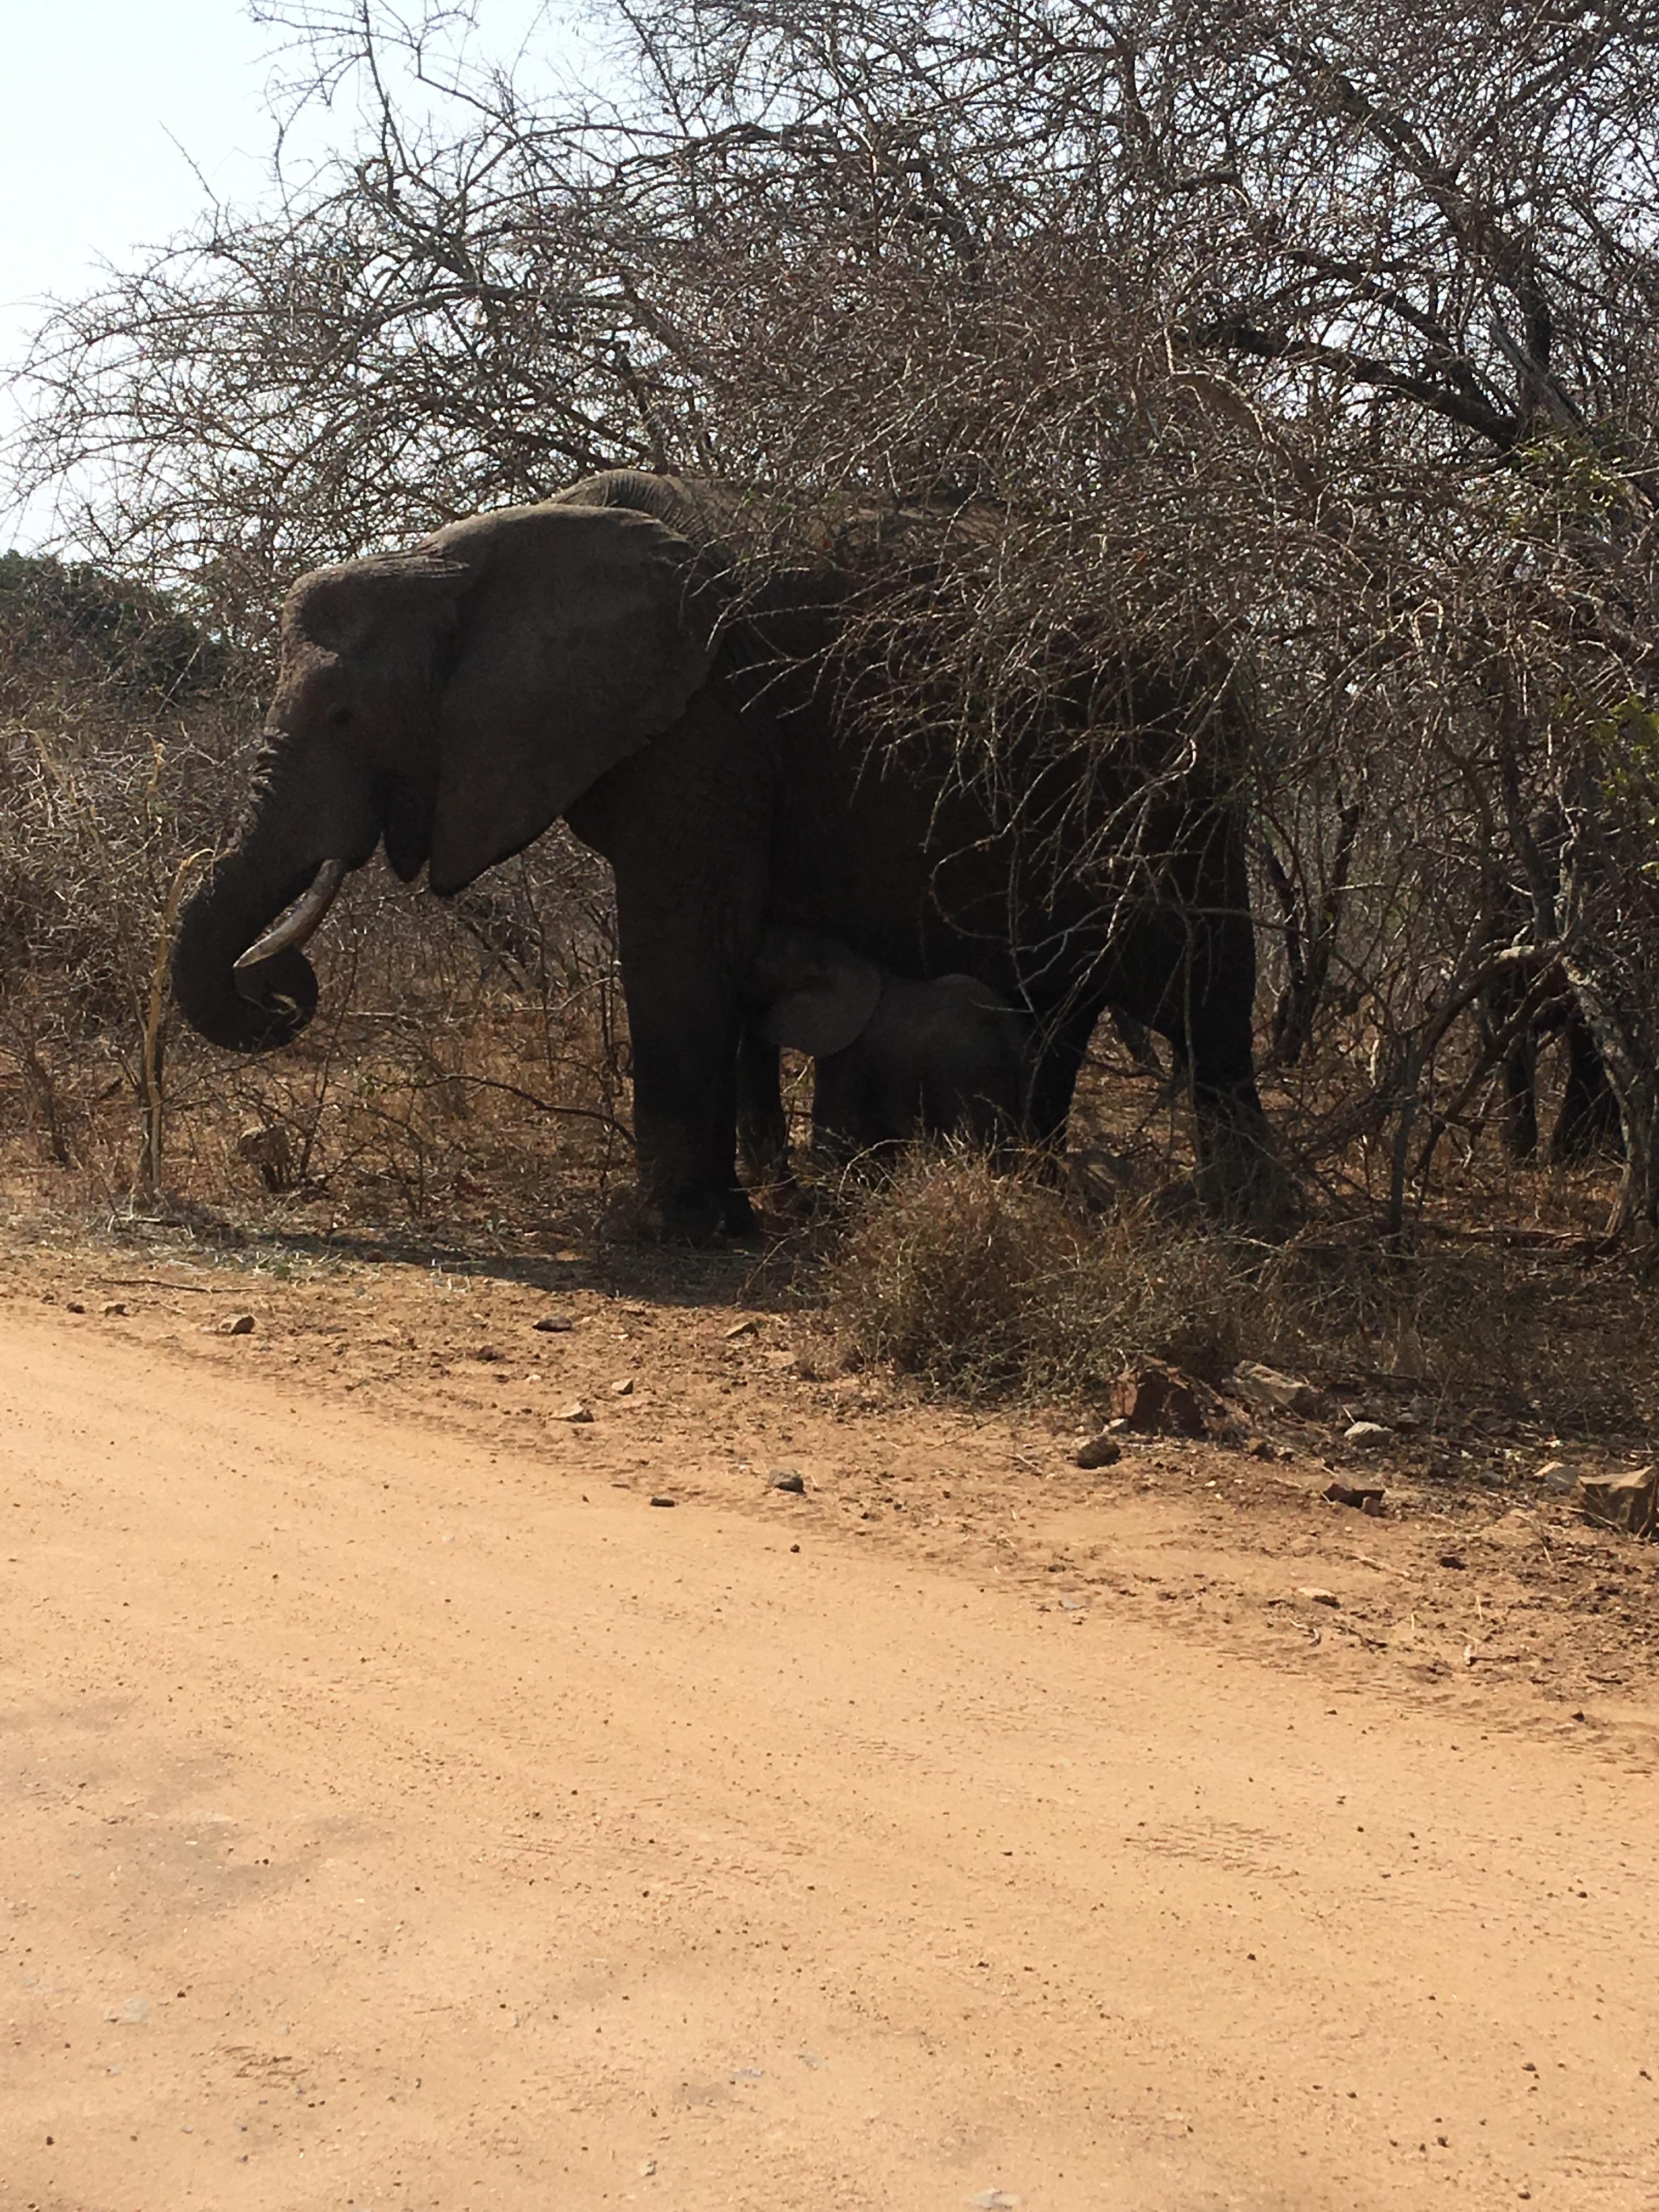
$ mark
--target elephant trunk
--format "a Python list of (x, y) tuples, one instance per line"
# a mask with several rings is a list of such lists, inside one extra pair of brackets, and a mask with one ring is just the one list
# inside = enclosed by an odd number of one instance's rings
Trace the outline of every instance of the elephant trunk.
[[(254, 808), (234, 848), (221, 856), (182, 911), (171, 957), (172, 994), (191, 1026), (220, 1047), (244, 1053), (264, 1052), (288, 1044), (307, 1025), (319, 1000), (315, 974), (299, 947), (319, 921), (346, 871), (367, 860), (379, 839), (383, 807), (374, 778), (335, 761), (303, 767), (279, 750), (269, 756)], [(304, 902), (289, 923), (271, 927), (297, 899)]]

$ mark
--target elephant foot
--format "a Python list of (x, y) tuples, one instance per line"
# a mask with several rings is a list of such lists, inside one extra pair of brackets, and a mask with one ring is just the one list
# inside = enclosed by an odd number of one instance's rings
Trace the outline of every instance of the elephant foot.
[(752, 1239), (758, 1232), (758, 1224), (749, 1194), (741, 1188), (733, 1188), (725, 1194), (722, 1211), (722, 1225), (727, 1236), (742, 1240)]
[(1277, 1145), (1267, 1119), (1254, 1099), (1242, 1105), (1230, 1101), (1222, 1111), (1200, 1115), (1200, 1160), (1194, 1181), (1195, 1194), (1204, 1208), (1228, 1225), (1276, 1239), (1291, 1232), (1305, 1211), (1297, 1182)]
[(678, 1193), (667, 1195), (637, 1190), (614, 1199), (607, 1212), (610, 1235), (622, 1240), (705, 1249), (720, 1246), (727, 1238), (726, 1211), (722, 1196), (710, 1193)]

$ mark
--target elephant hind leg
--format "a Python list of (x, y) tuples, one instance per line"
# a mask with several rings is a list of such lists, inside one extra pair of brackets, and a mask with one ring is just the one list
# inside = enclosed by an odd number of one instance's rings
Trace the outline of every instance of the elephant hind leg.
[(1021, 1133), (1036, 1148), (1057, 1157), (1065, 1152), (1076, 1088), (1089, 1043), (1104, 1003), (1101, 997), (1092, 994), (1036, 1020), (1027, 1058)]
[(1623, 1151), (1622, 1120), (1602, 1056), (1583, 1019), (1574, 1011), (1563, 1024), (1567, 1066), (1561, 1109), (1550, 1139), (1549, 1157), (1552, 1165), (1583, 1161), (1602, 1151), (1616, 1153)]
[(1206, 1002), (1189, 1008), (1186, 1037), (1197, 1158), (1197, 1188), (1205, 1204), (1224, 1219), (1249, 1224), (1273, 1234), (1291, 1224), (1299, 1210), (1294, 1182), (1261, 1100), (1255, 1076), (1250, 992), (1243, 986), (1254, 980), (1253, 963), (1232, 989), (1213, 988)]
[(1504, 1147), (1510, 1158), (1522, 1162), (1535, 1157), (1539, 1140), (1537, 1110), (1537, 1048), (1535, 1038), (1529, 1035), (1516, 1040), (1503, 1062), (1504, 1106), (1503, 1134)]

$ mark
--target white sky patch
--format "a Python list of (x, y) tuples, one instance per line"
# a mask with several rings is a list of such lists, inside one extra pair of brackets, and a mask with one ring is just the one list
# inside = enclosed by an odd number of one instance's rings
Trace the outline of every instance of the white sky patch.
[[(53, 295), (69, 299), (97, 287), (100, 262), (125, 267), (184, 233), (214, 201), (252, 208), (272, 198), (271, 153), (277, 136), (268, 95), (274, 76), (292, 70), (289, 33), (254, 21), (240, 0), (0, 0), (0, 371), (17, 367)], [(566, 72), (581, 51), (571, 29), (538, 0), (479, 0), (475, 51), (541, 83)], [(353, 133), (356, 106), (309, 110), (285, 143), (284, 167), (292, 179)], [(28, 544), (40, 526), (28, 517), (0, 520), (0, 544)], [(0, 380), (0, 435), (9, 410)]]

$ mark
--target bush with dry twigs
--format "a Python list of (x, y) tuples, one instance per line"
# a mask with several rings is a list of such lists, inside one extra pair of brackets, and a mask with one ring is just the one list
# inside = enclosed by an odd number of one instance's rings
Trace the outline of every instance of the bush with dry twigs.
[(1504, 1405), (1564, 1430), (1634, 1428), (1659, 1418), (1659, 1372), (1651, 1356), (1651, 1306), (1642, 1285), (1620, 1268), (1586, 1269), (1547, 1249), (1504, 1243), (1435, 1248), (1410, 1257), (1315, 1231), (1273, 1245), (1218, 1234), (1145, 1202), (1105, 1215), (1083, 1211), (1037, 1175), (1003, 1173), (980, 1156), (917, 1152), (856, 1207), (830, 1269), (830, 1325), (836, 1355), (847, 1367), (883, 1366), (930, 1388), (981, 1399), (1038, 1399), (1103, 1410), (1124, 1376), (1148, 1359), (1169, 1361), (1211, 1382), (1244, 1357), (1347, 1387)]
[[(783, 529), (837, 499), (994, 509), (1006, 526), (920, 605), (890, 659), (892, 714), (946, 723), (968, 772), (990, 777), (1052, 687), (1117, 656), (1221, 672), (1192, 689), (1191, 740), (1224, 690), (1250, 738), (1234, 765), (1250, 811), (1265, 968), (1259, 1015), (1274, 1115), (1319, 1212), (1401, 1250), (1462, 1208), (1644, 1240), (1659, 1222), (1659, 680), (1656, 680), (1655, 331), (1659, 328), (1659, 33), (1644, 0), (1522, 15), (1490, 0), (1394, 13), (1302, 0), (608, 0), (605, 91), (582, 96), (491, 64), (456, 9), (266, 0), (290, 40), (290, 102), (357, 94), (362, 134), (259, 210), (211, 210), (194, 233), (54, 313), (27, 366), (32, 416), (12, 461), (21, 489), (58, 496), (69, 538), (116, 572), (169, 579), (209, 635), (258, 651), (293, 573), (611, 465), (725, 477), (762, 489)], [(1613, 1099), (1620, 1156), (1541, 1173), (1525, 1159), (1535, 1059), (1559, 1089), (1564, 1036), (1579, 1041)], [(1087, 1082), (1079, 1133), (1109, 1146), (1178, 1153), (1157, 1068), (1103, 1039)], [(410, 979), (386, 968), (369, 996), (389, 1020)], [(1094, 740), (1106, 761), (1121, 736), (1107, 686)]]

